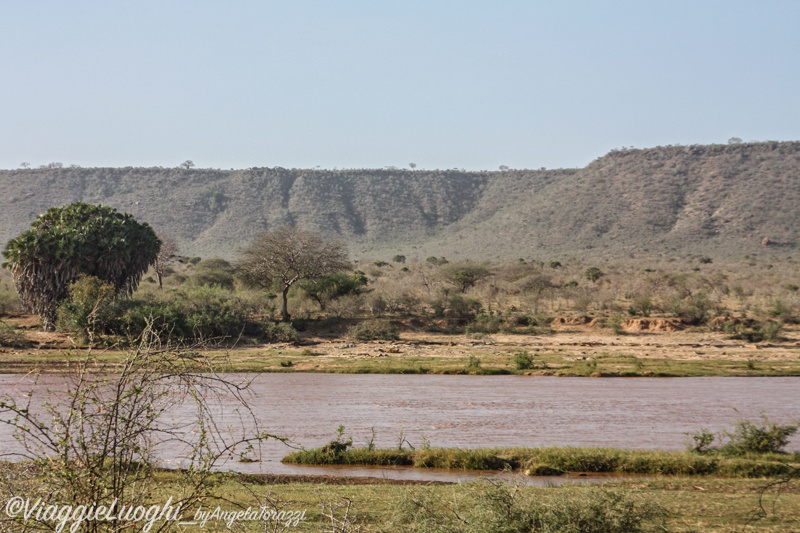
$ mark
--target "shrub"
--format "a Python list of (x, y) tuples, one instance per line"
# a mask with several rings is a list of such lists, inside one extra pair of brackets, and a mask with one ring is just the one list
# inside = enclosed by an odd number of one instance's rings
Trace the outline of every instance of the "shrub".
[(467, 327), (465, 333), (486, 333), (490, 334), (499, 332), (502, 324), (502, 319), (496, 315), (481, 313), (476, 316), (475, 322)]
[(558, 491), (547, 494), (521, 492), (518, 487), (500, 482), (479, 481), (452, 486), (452, 497), (442, 498), (441, 493), (419, 488), (410, 491), (397, 503), (391, 524), (392, 530), (433, 533), (521, 532), (525, 531), (629, 533), (664, 530), (660, 523), (665, 511), (655, 503), (634, 497), (629, 492), (603, 489), (586, 489), (579, 493)]
[(4, 289), (0, 289), (0, 314), (5, 314), (19, 310), (19, 299), (17, 294), (15, 291)]
[(534, 274), (521, 279), (515, 284), (521, 291), (536, 294), (542, 294), (545, 290), (553, 287), (552, 281), (547, 276), (539, 274)]
[(373, 320), (363, 322), (352, 327), (349, 332), (353, 339), (359, 341), (390, 340), (399, 340), (399, 333), (397, 328), (387, 321)]
[(513, 360), (514, 360), (515, 368), (518, 370), (525, 370), (533, 368), (534, 361), (531, 355), (526, 351), (524, 351), (515, 353)]
[[(235, 338), (247, 330), (250, 324), (248, 320), (248, 308), (253, 304), (231, 297), (229, 292), (218, 287), (196, 286), (156, 295), (143, 294), (136, 299), (114, 301), (102, 326), (104, 332), (127, 336), (133, 338), (139, 336), (152, 321), (152, 329), (160, 335), (181, 339), (218, 338), (222, 337)], [(258, 327), (253, 327), (251, 332), (258, 333)]]
[(699, 292), (684, 300), (674, 299), (671, 306), (673, 315), (680, 318), (686, 325), (698, 325), (704, 323), (707, 319), (711, 304), (704, 292)]
[(731, 336), (732, 339), (743, 340), (750, 342), (774, 341), (780, 339), (783, 325), (781, 322), (767, 321), (761, 323), (755, 322), (748, 323), (728, 321), (722, 324), (722, 329)]
[(611, 330), (614, 335), (621, 335), (625, 333), (623, 327), (624, 319), (619, 315), (612, 315), (611, 317), (607, 318), (605, 322), (605, 326)]
[(14, 326), (5, 322), (0, 319), (0, 346), (13, 347), (25, 347), (29, 345), (29, 343), (23, 334), (17, 331)]
[(69, 286), (69, 298), (60, 304), (57, 310), (56, 326), (60, 331), (65, 331), (84, 339), (93, 334), (95, 330), (102, 330), (103, 324), (109, 320), (109, 303), (116, 293), (114, 286), (93, 276), (81, 276)]
[(327, 305), (327, 310), (330, 315), (337, 318), (351, 319), (356, 317), (363, 311), (364, 305), (364, 297), (360, 295), (349, 295), (330, 301)]
[(735, 423), (733, 430), (724, 434), (731, 440), (721, 449), (725, 452), (737, 455), (748, 453), (776, 453), (781, 452), (783, 447), (788, 443), (788, 439), (800, 429), (800, 424), (779, 425), (768, 420), (766, 416), (762, 415), (760, 424), (747, 420), (741, 420)]
[(605, 275), (599, 268), (595, 267), (589, 267), (585, 272), (585, 277), (589, 280), (595, 283), (602, 277)]
[(631, 307), (639, 314), (644, 317), (649, 317), (653, 309), (653, 303), (650, 297), (645, 295), (640, 295), (635, 298)]
[(712, 445), (715, 439), (715, 434), (704, 428), (696, 432), (686, 433), (688, 439), (685, 440), (685, 444), (688, 451), (696, 453), (705, 453), (712, 450)]
[[(692, 452), (703, 453), (714, 451), (720, 451), (726, 454), (733, 455), (781, 453), (790, 438), (800, 427), (800, 423), (782, 425), (769, 421), (767, 417), (762, 414), (761, 421), (757, 423), (749, 420), (740, 420), (734, 423), (733, 429), (721, 432), (717, 435), (705, 429), (685, 434), (689, 437), (685, 442), (688, 450)], [(729, 439), (722, 447), (713, 447), (716, 437)]]
[(203, 286), (215, 286), (230, 290), (234, 288), (235, 279), (234, 276), (235, 268), (227, 261), (220, 258), (211, 258), (199, 262), (193, 266), (187, 279), (188, 284)]
[(268, 343), (286, 343), (298, 341), (298, 332), (290, 323), (284, 322), (268, 322), (262, 326), (262, 338)]
[(770, 308), (767, 309), (767, 314), (783, 322), (794, 323), (798, 323), (799, 319), (796, 309), (792, 306), (788, 305), (781, 299), (776, 299), (772, 304)]
[(466, 318), (474, 316), (482, 311), (482, 304), (479, 299), (465, 297), (460, 294), (451, 294), (446, 302), (447, 307), (445, 313), (446, 316), (457, 318)]

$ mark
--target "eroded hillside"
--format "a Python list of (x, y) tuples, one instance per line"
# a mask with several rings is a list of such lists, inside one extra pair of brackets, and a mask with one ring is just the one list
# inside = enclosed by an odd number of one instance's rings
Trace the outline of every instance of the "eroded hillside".
[(773, 248), (793, 254), (800, 239), (800, 142), (768, 142), (736, 145), (682, 146), (611, 152), (582, 169), (488, 172), (398, 170), (313, 170), (270, 168), (230, 170), (155, 168), (62, 168), (0, 171), (0, 241), (5, 242), (25, 229), (36, 216), (52, 206), (80, 200), (114, 206), (152, 224), (158, 232), (176, 236), (186, 254), (233, 257), (259, 231), (289, 222), (346, 239), (354, 255), (400, 253), (425, 259), (429, 255), (499, 259), (566, 255), (632, 254), (638, 256), (697, 254), (729, 256), (758, 252), (765, 236)]

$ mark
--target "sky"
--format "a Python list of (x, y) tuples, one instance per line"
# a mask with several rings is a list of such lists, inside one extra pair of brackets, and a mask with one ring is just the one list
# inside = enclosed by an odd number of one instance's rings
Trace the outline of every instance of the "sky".
[(189, 159), (199, 168), (373, 168), (416, 165), (419, 169), (580, 168), (614, 148), (723, 143), (736, 136), (746, 141), (800, 140), (800, 0), (476, 1), (401, 0), (273, 1), (138, 0), (134, 2), (71, 0), (0, 0), (0, 168), (19, 168), (24, 161), (34, 167), (54, 162), (84, 166), (176, 166)]

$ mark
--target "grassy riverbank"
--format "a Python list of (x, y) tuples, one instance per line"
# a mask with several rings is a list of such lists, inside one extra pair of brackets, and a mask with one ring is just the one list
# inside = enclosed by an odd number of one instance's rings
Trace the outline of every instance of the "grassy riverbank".
[[(765, 492), (763, 502), (764, 516), (758, 503), (761, 492), (770, 479), (735, 479), (699, 476), (685, 477), (662, 477), (605, 483), (600, 487), (568, 484), (557, 487), (541, 488), (509, 485), (499, 486), (485, 482), (462, 484), (430, 484), (372, 478), (256, 475), (221, 473), (208, 480), (217, 496), (202, 502), (202, 511), (209, 512), (219, 506), (224, 512), (263, 507), (307, 513), (290, 531), (330, 531), (332, 515), (342, 532), (385, 533), (398, 531), (459, 532), (495, 531), (497, 527), (533, 519), (582, 532), (590, 525), (605, 528), (596, 530), (609, 532), (664, 531), (683, 533), (702, 531), (722, 532), (735, 531), (778, 532), (800, 530), (800, 484), (795, 482), (781, 487), (780, 496), (773, 489)], [(37, 489), (30, 469), (7, 463), (0, 463), (0, 498), (3, 504), (12, 496), (22, 496)], [(148, 496), (153, 504), (162, 504), (170, 497), (180, 494), (181, 487), (175, 472), (157, 472), (157, 489)], [(285, 531), (269, 523), (239, 521), (234, 530), (244, 532)], [(223, 520), (209, 520), (201, 530), (214, 533), (230, 531)], [(184, 509), (184, 519), (191, 520), (198, 510), (196, 505)]]
[[(205, 347), (194, 354), (198, 363), (211, 364), (220, 372), (277, 373), (293, 372), (367, 374), (501, 375), (528, 375), (576, 377), (693, 377), (800, 376), (800, 349), (768, 346), (724, 348), (699, 346), (689, 353), (686, 347), (676, 343), (656, 347), (648, 346), (650, 339), (636, 339), (638, 343), (599, 345), (593, 348), (582, 347), (580, 339), (558, 345), (545, 345), (538, 339), (526, 338), (503, 342), (476, 342), (458, 336), (449, 340), (436, 337), (425, 341), (390, 343), (369, 342), (361, 343), (327, 342), (309, 346), (281, 345), (277, 346), (220, 348)], [(69, 349), (44, 347), (39, 349), (0, 348), (0, 373), (67, 372), (86, 358), (86, 346)], [(94, 347), (92, 368), (113, 371), (124, 359), (129, 349)]]
[(294, 452), (283, 459), (284, 463), (323, 465), (327, 464), (384, 466), (403, 465), (421, 468), (447, 468), (481, 470), (499, 470), (508, 469), (525, 471), (532, 475), (557, 475), (566, 472), (610, 473), (694, 476), (716, 476), (749, 478), (784, 475), (800, 467), (800, 454), (785, 454), (781, 453), (726, 455), (719, 452), (695, 453), (672, 451), (658, 451), (581, 447), (511, 448), (492, 448), (470, 449), (438, 448), (414, 450), (397, 450), (358, 448), (343, 450), (333, 443), (321, 448)]

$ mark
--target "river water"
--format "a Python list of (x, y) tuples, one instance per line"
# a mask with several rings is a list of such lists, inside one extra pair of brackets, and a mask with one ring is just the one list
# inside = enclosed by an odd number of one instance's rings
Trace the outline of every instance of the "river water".
[[(376, 447), (396, 447), (402, 439), (413, 446), (474, 448), (478, 447), (601, 446), (640, 449), (678, 450), (684, 448), (685, 433), (705, 428), (716, 432), (743, 418), (755, 420), (763, 413), (775, 422), (787, 423), (800, 417), (800, 378), (571, 378), (510, 376), (354, 375), (286, 373), (249, 376), (252, 380), (248, 402), (262, 430), (290, 438), (295, 446), (316, 447), (334, 439), (338, 425), (345, 426), (344, 438), (352, 437), (355, 445), (364, 445), (373, 436)], [(464, 472), (423, 471), (405, 468), (340, 468), (282, 465), (279, 459), (292, 449), (274, 441), (264, 446), (260, 462), (240, 463), (233, 456), (222, 468), (252, 473), (385, 476), (394, 478), (455, 480), (465, 478)], [(0, 375), (0, 396), (19, 394), (26, 390), (25, 378), (18, 375)], [(64, 377), (56, 375), (40, 376), (38, 390), (64, 390)], [(0, 427), (0, 449), (4, 452), (12, 451), (16, 445), (8, 427)], [(218, 406), (228, 425), (236, 404), (231, 398), (223, 398)], [(179, 450), (161, 450), (161, 458), (166, 466), (180, 462)], [(192, 406), (175, 406), (174, 417), (191, 417)], [(787, 449), (800, 449), (800, 438), (796, 434)]]

